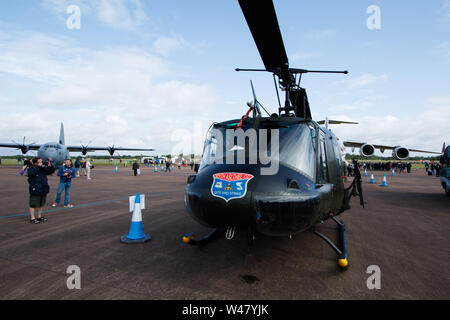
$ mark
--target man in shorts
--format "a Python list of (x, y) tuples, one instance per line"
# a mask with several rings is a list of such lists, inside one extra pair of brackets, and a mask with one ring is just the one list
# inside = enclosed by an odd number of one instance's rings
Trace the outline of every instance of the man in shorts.
[(28, 170), (29, 194), (30, 192), (29, 204), (30, 210), (30, 223), (35, 224), (42, 222), (47, 222), (47, 219), (41, 216), (42, 210), (46, 202), (46, 196), (50, 189), (47, 179), (47, 175), (53, 174), (55, 170), (51, 162), (43, 163), (42, 158), (34, 158), (32, 161), (32, 166)]

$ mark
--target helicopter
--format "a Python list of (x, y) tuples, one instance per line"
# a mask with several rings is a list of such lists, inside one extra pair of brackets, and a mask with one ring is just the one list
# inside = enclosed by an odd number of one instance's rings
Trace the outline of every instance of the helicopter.
[[(241, 8), (266, 69), (236, 69), (236, 71), (263, 71), (272, 73), (279, 104), (278, 113), (269, 114), (257, 99), (252, 82), (253, 102), (247, 103), (249, 109), (242, 118), (212, 124), (207, 133), (201, 163), (195, 175), (189, 175), (185, 189), (185, 206), (190, 216), (199, 223), (214, 230), (202, 239), (195, 239), (193, 233), (185, 234), (183, 242), (201, 247), (225, 234), (227, 239), (232, 239), (236, 231), (245, 231), (250, 245), (258, 233), (274, 237), (292, 236), (300, 232), (311, 231), (327, 242), (338, 256), (338, 266), (345, 271), (349, 266), (345, 232), (345, 223), (335, 218), (349, 208), (351, 196), (360, 196), (360, 204), (364, 206), (361, 184), (361, 175), (355, 160), (356, 175), (349, 187), (344, 186), (345, 167), (338, 138), (329, 129), (312, 120), (310, 108), (305, 88), (299, 87), (302, 75), (308, 73), (337, 73), (348, 74), (348, 71), (325, 71), (290, 68), (275, 10), (272, 0), (238, 0)], [(316, 229), (316, 225), (330, 219), (337, 223), (341, 242), (336, 245)], [(281, 103), (278, 88), (285, 93), (284, 105)], [(269, 115), (262, 116), (261, 108)]]

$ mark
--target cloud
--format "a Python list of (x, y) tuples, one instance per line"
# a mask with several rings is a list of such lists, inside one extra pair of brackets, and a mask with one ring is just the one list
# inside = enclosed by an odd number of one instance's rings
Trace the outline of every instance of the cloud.
[(100, 3), (98, 7), (98, 16), (99, 20), (108, 26), (115, 28), (128, 30), (132, 31), (135, 30), (145, 22), (148, 18), (143, 8), (141, 0), (100, 0)]
[(191, 47), (191, 46), (182, 36), (164, 37), (164, 36), (156, 39), (153, 46), (155, 52), (163, 56), (166, 56), (172, 51), (186, 46)]
[(176, 78), (176, 72), (170, 69), (171, 61), (140, 48), (118, 47), (106, 49), (94, 49), (84, 47), (72, 40), (40, 33), (12, 32), (8, 37), (0, 38), (0, 83), (13, 77), (19, 79), (20, 87), (27, 97), (15, 97), (13, 93), (8, 93), (8, 100), (0, 99), (0, 111), (7, 119), (0, 123), (0, 137), (19, 139), (23, 134), (39, 143), (56, 140), (58, 136), (59, 124), (63, 120), (66, 131), (66, 141), (70, 144), (86, 143), (92, 140), (93, 145), (112, 144), (133, 147), (151, 147), (157, 149), (158, 154), (171, 152), (172, 132), (182, 130), (190, 134), (197, 128), (199, 140), (192, 138), (192, 145), (186, 145), (184, 152), (189, 153), (194, 149), (197, 154), (201, 153), (202, 145), (201, 137), (213, 119), (213, 115), (221, 110), (217, 96), (210, 84), (168, 80)]
[[(436, 97), (431, 97), (426, 103), (426, 108), (421, 114), (400, 116), (387, 115), (383, 116), (369, 116), (359, 119), (355, 119), (360, 125), (344, 126), (335, 126), (331, 129), (342, 139), (347, 140), (355, 140), (374, 144), (399, 145), (411, 148), (440, 152), (441, 150), (442, 142), (446, 141), (447, 145), (450, 140), (450, 133), (448, 130), (448, 122), (450, 118), (450, 96), (440, 96)], [(345, 116), (333, 115), (333, 118), (345, 119), (356, 121)]]
[(299, 62), (311, 60), (316, 58), (320, 58), (325, 56), (325, 54), (320, 52), (311, 52), (300, 51), (296, 52), (291, 56), (292, 62)]
[(328, 29), (314, 30), (309, 32), (306, 36), (307, 39), (317, 41), (321, 41), (326, 40), (332, 38), (336, 35), (338, 31), (336, 29), (332, 29), (330, 28)]
[(93, 6), (92, 5), (92, 1), (86, 0), (41, 0), (41, 6), (42, 8), (55, 14), (62, 18), (67, 18), (67, 14), (66, 11), (69, 6), (74, 5), (79, 6), (83, 14), (88, 14), (92, 13)]
[(66, 9), (71, 5), (76, 5), (80, 7), (82, 16), (95, 16), (102, 24), (115, 29), (120, 29), (128, 31), (137, 31), (148, 19), (142, 0), (97, 0), (93, 1), (85, 0), (41, 0), (41, 7), (55, 14), (61, 19), (67, 19)]
[(430, 52), (433, 56), (449, 61), (450, 61), (450, 42), (442, 42), (431, 49)]
[(349, 88), (350, 89), (366, 87), (374, 84), (378, 82), (385, 82), (389, 80), (389, 76), (385, 74), (378, 75), (370, 74), (364, 74), (360, 76), (352, 79), (335, 81), (335, 84), (347, 84)]
[(449, 19), (450, 19), (450, 0), (444, 0), (444, 1), (439, 11), (443, 16), (444, 18)]

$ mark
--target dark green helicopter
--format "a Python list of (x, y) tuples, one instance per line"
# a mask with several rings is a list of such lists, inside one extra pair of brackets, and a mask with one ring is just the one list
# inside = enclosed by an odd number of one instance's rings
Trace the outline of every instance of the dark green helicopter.
[[(225, 234), (228, 239), (233, 238), (235, 230), (247, 232), (249, 243), (254, 242), (256, 232), (268, 236), (290, 236), (305, 231), (312, 231), (326, 241), (339, 256), (338, 263), (343, 270), (348, 267), (344, 222), (334, 217), (349, 209), (350, 196), (360, 195), (360, 204), (364, 205), (361, 188), (361, 176), (355, 164), (356, 178), (348, 188), (344, 187), (345, 167), (338, 138), (331, 131), (312, 120), (306, 90), (300, 87), (301, 76), (305, 73), (349, 73), (345, 71), (314, 71), (290, 68), (272, 0), (238, 0), (265, 66), (263, 70), (245, 69), (236, 69), (236, 71), (267, 71), (273, 74), (279, 105), (279, 112), (263, 118), (260, 107), (264, 108), (257, 100), (253, 90), (254, 102), (247, 105), (251, 108), (242, 118), (212, 124), (205, 142), (202, 161), (196, 175), (189, 176), (185, 190), (185, 202), (188, 213), (200, 224), (215, 229), (212, 233), (201, 239), (194, 239), (193, 233), (185, 235), (182, 241), (194, 245), (203, 245)], [(340, 231), (340, 243), (338, 247), (322, 234), (315, 230), (315, 225), (331, 218), (337, 223)], [(280, 103), (277, 80), (279, 87), (285, 93), (284, 106)]]

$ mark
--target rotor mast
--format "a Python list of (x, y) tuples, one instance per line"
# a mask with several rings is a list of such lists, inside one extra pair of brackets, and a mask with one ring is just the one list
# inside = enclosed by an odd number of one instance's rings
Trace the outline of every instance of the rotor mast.
[[(300, 87), (301, 75), (305, 73), (339, 73), (348, 74), (348, 71), (333, 71), (311, 70), (290, 68), (278, 22), (274, 6), (272, 0), (239, 0), (239, 3), (257, 47), (265, 67), (265, 69), (243, 69), (237, 68), (236, 71), (261, 71), (270, 72), (278, 77), (278, 83), (281, 90), (285, 91), (285, 102), (283, 108), (280, 104), (279, 111), (279, 115), (289, 115), (292, 111), (297, 117), (311, 118), (311, 114), (308, 103), (305, 89)], [(296, 75), (299, 74), (298, 82), (296, 82)]]

